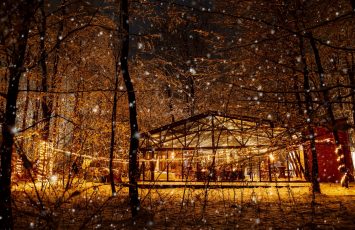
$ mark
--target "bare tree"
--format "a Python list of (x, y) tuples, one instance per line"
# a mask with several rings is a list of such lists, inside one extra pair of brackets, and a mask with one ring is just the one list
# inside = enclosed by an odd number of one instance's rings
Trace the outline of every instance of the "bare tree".
[(128, 96), (129, 113), (130, 127), (130, 136), (129, 159), (129, 192), (130, 202), (131, 208), (132, 218), (135, 219), (137, 215), (140, 208), (140, 203), (138, 195), (138, 187), (137, 180), (139, 176), (138, 167), (138, 163), (137, 158), (139, 143), (139, 133), (137, 117), (136, 104), (136, 99), (134, 89), (130, 75), (128, 64), (129, 54), (129, 38), (130, 40), (129, 31), (129, 7), (128, 0), (122, 0), (120, 6), (121, 8), (120, 28), (122, 28), (123, 35), (122, 39), (121, 54), (120, 58), (121, 70), (123, 78), (126, 88)]
[(308, 138), (310, 142), (311, 153), (312, 159), (312, 166), (311, 177), (313, 196), (314, 198), (314, 193), (319, 193), (321, 192), (318, 177), (319, 172), (318, 171), (318, 163), (316, 147), (315, 138), (315, 134), (313, 126), (312, 127), (313, 122), (313, 118), (314, 114), (313, 110), (312, 97), (310, 93), (310, 87), (309, 72), (304, 49), (304, 39), (301, 37), (299, 41), (300, 51), (303, 66), (304, 84), (305, 97), (306, 105), (307, 123)]
[[(24, 63), (30, 26), (36, 7), (36, 3), (31, 0), (27, 1), (22, 1), (14, 3), (9, 1), (5, 2), (1, 5), (1, 17), (6, 19), (4, 23), (6, 27), (6, 30), (2, 30), (1, 43), (4, 43), (9, 46), (10, 52), (9, 54), (11, 62), (9, 69), (10, 72), (6, 97), (6, 105), (3, 124), (2, 122), (2, 136), (3, 138), (0, 149), (1, 153), (1, 164), (0, 187), (0, 228), (5, 229), (13, 229), (11, 186), (11, 163), (14, 139), (14, 135), (16, 132), (15, 124), (17, 111), (17, 102), (19, 85), (20, 79), (24, 70)], [(15, 39), (15, 43), (11, 45), (8, 39)], [(11, 17), (8, 12), (13, 12)], [(4, 34), (9, 31), (12, 34)]]

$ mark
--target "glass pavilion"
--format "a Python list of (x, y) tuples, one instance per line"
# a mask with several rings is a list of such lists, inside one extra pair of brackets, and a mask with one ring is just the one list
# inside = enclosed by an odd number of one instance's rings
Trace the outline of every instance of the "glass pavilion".
[(208, 112), (166, 125), (142, 134), (139, 151), (140, 155), (140, 179), (146, 181), (204, 181), (208, 180), (215, 181), (281, 181), (304, 180), (304, 161), (302, 148), (295, 146), (288, 146), (285, 139), (290, 138), (284, 128), (274, 126), (273, 122), (269, 120), (237, 115), (227, 115), (216, 112)]

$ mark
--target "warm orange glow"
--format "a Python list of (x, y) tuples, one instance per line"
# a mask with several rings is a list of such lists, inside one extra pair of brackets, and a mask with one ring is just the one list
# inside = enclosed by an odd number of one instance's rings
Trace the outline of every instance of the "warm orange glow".
[(275, 159), (276, 158), (272, 155), (274, 154), (269, 154), (269, 158), (272, 163)]

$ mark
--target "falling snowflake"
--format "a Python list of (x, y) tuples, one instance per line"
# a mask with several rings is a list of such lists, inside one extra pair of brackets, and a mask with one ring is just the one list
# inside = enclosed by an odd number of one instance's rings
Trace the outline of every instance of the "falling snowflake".
[(194, 68), (190, 68), (189, 71), (192, 75), (195, 75), (197, 73), (195, 69)]
[(95, 113), (97, 113), (99, 109), (99, 106), (97, 105), (91, 110)]

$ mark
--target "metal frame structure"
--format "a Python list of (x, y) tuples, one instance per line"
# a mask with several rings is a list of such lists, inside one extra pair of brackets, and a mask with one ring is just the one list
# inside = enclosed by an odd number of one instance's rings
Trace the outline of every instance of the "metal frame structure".
[[(277, 180), (274, 176), (286, 178), (289, 182), (291, 179), (291, 171), (298, 178), (303, 178), (303, 168), (299, 151), (291, 151), (285, 140), (286, 129), (275, 126), (273, 122), (269, 120), (244, 116), (222, 114), (214, 111), (210, 111), (154, 129), (141, 135), (140, 151), (140, 158), (141, 180), (148, 180), (185, 181), (218, 180), (226, 181), (245, 180), (270, 181)], [(278, 166), (278, 172), (275, 171)]]

